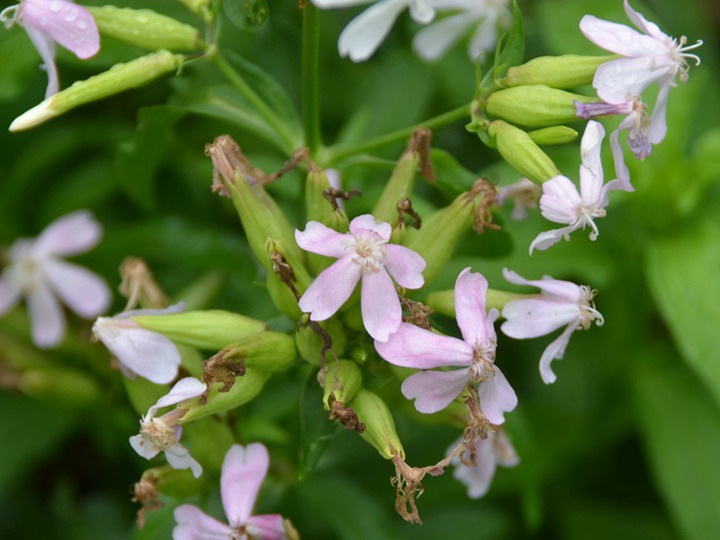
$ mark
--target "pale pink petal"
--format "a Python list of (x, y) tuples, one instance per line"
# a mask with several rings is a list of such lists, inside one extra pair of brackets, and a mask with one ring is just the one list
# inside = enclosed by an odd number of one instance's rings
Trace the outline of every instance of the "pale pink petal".
[(579, 226), (570, 226), (559, 229), (541, 232), (531, 243), (529, 247), (529, 252), (531, 256), (533, 252), (536, 249), (543, 251), (547, 249), (563, 239), (568, 234), (576, 230)]
[(365, 231), (372, 231), (379, 235), (383, 240), (388, 241), (390, 238), (392, 232), (392, 228), (388, 223), (382, 222), (378, 223), (371, 214), (364, 214), (353, 219), (349, 225), (349, 229), (352, 234), (356, 236), (363, 233)]
[(44, 262), (44, 272), (47, 280), (57, 294), (66, 305), (81, 317), (90, 319), (102, 314), (109, 308), (112, 298), (110, 290), (104, 280), (96, 274), (82, 267), (52, 258), (47, 258)]
[(177, 443), (165, 451), (165, 455), (169, 465), (174, 468), (179, 470), (190, 469), (195, 478), (199, 478), (201, 475), (203, 470), (200, 464), (195, 459), (191, 457), (188, 450), (178, 443)]
[(504, 375), (497, 366), (494, 366), (495, 374), (490, 376), (479, 384), (478, 391), (481, 409), (486, 418), (494, 425), (499, 425), (504, 423), (504, 413), (514, 410), (518, 403), (517, 396)]
[(671, 57), (667, 53), (662, 56), (646, 56), (614, 59), (601, 65), (597, 70), (593, 80), (593, 86), (601, 99), (610, 103), (621, 103), (633, 99), (639, 95), (652, 84), (671, 73), (675, 65)]
[(0, 275), (0, 317), (16, 306), (22, 293), (21, 285), (13, 278), (13, 269), (8, 267)]
[(663, 140), (667, 131), (666, 112), (669, 93), (672, 87), (669, 80), (660, 86), (660, 87), (648, 128), (648, 139), (651, 144), (658, 144)]
[(567, 177), (561, 176), (557, 176), (552, 179), (547, 181), (542, 184), (543, 193), (540, 199), (540, 204), (542, 215), (547, 219), (556, 223), (571, 224), (577, 220), (578, 216), (578, 208), (582, 202), (580, 195), (575, 185)]
[(571, 302), (579, 302), (582, 298), (583, 293), (581, 287), (571, 282), (562, 280), (557, 280), (553, 279), (549, 276), (545, 276), (540, 280), (527, 280), (515, 272), (504, 268), (503, 271), (503, 277), (511, 283), (518, 285), (526, 285), (539, 288), (546, 294)]
[(131, 447), (142, 457), (149, 460), (156, 456), (159, 452), (151, 443), (138, 434), (130, 437), (129, 440)]
[(620, 132), (625, 128), (623, 126), (624, 120), (617, 129), (612, 132), (609, 138), (612, 152), (616, 175), (621, 184), (621, 189), (628, 191), (635, 191), (631, 184), (629, 170), (625, 162), (624, 155), (624, 151), (619, 139)]
[(361, 276), (361, 268), (354, 262), (352, 254), (347, 254), (320, 273), (308, 288), (299, 301), (299, 306), (302, 311), (311, 314), (310, 318), (314, 321), (322, 321), (330, 318), (346, 302), (354, 290)]
[(85, 8), (74, 3), (64, 0), (22, 0), (21, 16), (26, 26), (32, 26), (47, 34), (64, 47), (72, 52), (80, 59), (86, 59), (96, 54), (100, 47), (100, 40), (98, 30), (93, 18)]
[(375, 341), (375, 347), (379, 355), (387, 361), (398, 366), (425, 369), (447, 366), (468, 366), (472, 363), (473, 355), (473, 350), (472, 346), (459, 339), (453, 337), (440, 335), (407, 323), (401, 323), (398, 331), (392, 334), (386, 343)]
[(386, 342), (391, 334), (397, 331), (402, 320), (402, 310), (398, 296), (391, 278), (383, 268), (376, 272), (367, 272), (362, 275), (361, 302), (361, 309), (364, 326), (371, 337), (381, 342)]
[(348, 235), (340, 233), (318, 222), (312, 221), (307, 223), (305, 231), (295, 230), (296, 243), (304, 250), (330, 257), (341, 258), (345, 253), (345, 244), (348, 239)]
[(231, 538), (232, 532), (229, 526), (205, 514), (198, 508), (192, 505), (185, 504), (177, 507), (174, 511), (174, 517), (177, 524), (173, 530), (173, 540), (227, 540)]
[(486, 311), (486, 297), (488, 286), (486, 278), (481, 273), (471, 273), (469, 266), (459, 274), (455, 286), (455, 303), (456, 319), (464, 340), (472, 346), (495, 336), (488, 334), (488, 329)]
[(250, 534), (259, 539), (264, 540), (286, 540), (287, 537), (285, 531), (284, 522), (281, 515), (276, 514), (274, 515), (267, 515), (251, 516), (247, 522), (247, 529)]
[(422, 371), (412, 375), (403, 382), (401, 389), (404, 396), (408, 399), (415, 399), (415, 407), (419, 412), (430, 414), (441, 410), (448, 406), (454, 399), (458, 397), (469, 382), (469, 373), (467, 369), (462, 369), (451, 371)]
[(556, 359), (562, 359), (565, 349), (573, 332), (577, 328), (577, 324), (569, 324), (559, 337), (549, 344), (541, 356), (539, 367), (542, 379), (547, 384), (555, 383), (556, 377), (551, 368), (551, 362)]
[(351, 7), (355, 6), (374, 2), (375, 0), (313, 0), (313, 4), (317, 7), (321, 9), (329, 9)]
[(37, 280), (33, 291), (27, 295), (27, 306), (31, 322), (32, 338), (36, 346), (40, 348), (50, 348), (59, 345), (65, 335), (65, 316), (59, 303), (49, 286), (43, 280)]
[(42, 31), (30, 25), (25, 25), (26, 31), (33, 44), (40, 55), (43, 61), (42, 67), (48, 75), (48, 83), (45, 95), (46, 99), (59, 92), (60, 88), (59, 76), (55, 62), (55, 42), (51, 37)]
[(387, 256), (385, 262), (385, 267), (390, 274), (400, 286), (410, 289), (417, 289), (423, 286), (424, 280), (422, 273), (426, 266), (424, 259), (417, 253), (403, 246), (392, 244), (385, 244)]
[(501, 327), (502, 332), (515, 339), (528, 339), (548, 334), (561, 327), (579, 320), (580, 316), (579, 304), (570, 302), (539, 297), (541, 298), (530, 298), (508, 302), (503, 309), (503, 316), (506, 320)]
[(51, 255), (64, 257), (83, 253), (93, 248), (100, 240), (102, 236), (102, 228), (89, 211), (81, 210), (64, 216), (56, 220), (46, 227), (34, 242), (32, 250), (39, 255)]
[(652, 55), (667, 55), (667, 49), (662, 43), (650, 36), (641, 33), (625, 25), (602, 20), (590, 15), (585, 15), (580, 22), (580, 29), (587, 38), (599, 47), (614, 53), (630, 57)]
[(223, 505), (231, 527), (237, 527), (246, 524), (251, 514), (261, 485), (267, 473), (269, 466), (269, 457), (267, 449), (260, 443), (253, 443), (244, 447), (234, 444), (227, 453), (222, 465), (221, 490)]
[(476, 453), (476, 466), (469, 466), (462, 464), (459, 460), (455, 461), (456, 466), (452, 476), (467, 486), (468, 490), (468, 497), (474, 499), (478, 499), (486, 494), (491, 484), (496, 468), (496, 460), (493, 451), (493, 433), (489, 433), (485, 439), (478, 439), (475, 447)]
[(601, 158), (601, 145), (605, 135), (605, 131), (601, 124), (595, 121), (589, 121), (582, 138), (581, 145), (581, 156), (582, 164), (580, 170), (580, 175), (581, 197), (584, 204), (589, 204), (595, 206), (601, 206), (601, 195), (603, 184), (603, 174)]
[(648, 21), (639, 13), (634, 10), (629, 4), (628, 0), (624, 0), (624, 8), (627, 15), (631, 22), (642, 31), (661, 41), (670, 41), (669, 36), (662, 32), (656, 24)]
[(170, 391), (169, 393), (159, 399), (149, 410), (146, 418), (149, 419), (154, 417), (158, 409), (172, 405), (200, 396), (206, 390), (206, 384), (195, 378), (191, 377), (186, 377), (177, 382)]
[(349, 56), (352, 61), (357, 62), (366, 60), (375, 52), (389, 32), (393, 24), (399, 15), (407, 6), (407, 0), (381, 0), (366, 10), (350, 22), (342, 32), (338, 42), (338, 49), (341, 56)]
[(520, 461), (518, 454), (510, 442), (504, 429), (500, 429), (495, 435), (493, 447), (497, 462), (504, 467), (512, 467), (517, 465)]

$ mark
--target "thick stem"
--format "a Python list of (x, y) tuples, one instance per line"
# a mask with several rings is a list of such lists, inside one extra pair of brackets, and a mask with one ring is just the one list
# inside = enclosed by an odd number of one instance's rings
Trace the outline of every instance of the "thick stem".
[(313, 157), (321, 143), (320, 128), (319, 85), (319, 16), (317, 8), (310, 2), (306, 2), (303, 11), (302, 62), (302, 109), (304, 126), (305, 144), (308, 148)]

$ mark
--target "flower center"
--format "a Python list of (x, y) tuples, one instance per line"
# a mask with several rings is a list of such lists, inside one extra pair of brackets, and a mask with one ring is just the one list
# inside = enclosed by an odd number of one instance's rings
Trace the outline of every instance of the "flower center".
[(360, 266), (363, 273), (368, 272), (377, 272), (383, 267), (387, 255), (385, 246), (387, 242), (375, 232), (371, 231), (367, 231), (357, 235), (353, 235), (346, 245), (346, 249), (354, 251), (355, 255), (352, 260)]
[(675, 66), (672, 73), (673, 77), (678, 76), (679, 80), (684, 83), (688, 78), (689, 68), (688, 59), (693, 60), (696, 66), (700, 66), (701, 60), (698, 55), (687, 53), (687, 51), (695, 49), (699, 47), (703, 44), (703, 40), (699, 40), (695, 43), (685, 47), (687, 40), (686, 36), (681, 36), (677, 42), (674, 39), (671, 49), (671, 55), (675, 63)]
[(494, 367), (494, 363), (496, 355), (496, 344), (494, 340), (483, 340), (476, 343), (473, 350), (473, 361), (469, 368), (470, 378), (471, 382), (476, 383), (486, 379), (495, 373)]
[(597, 290), (592, 290), (586, 286), (580, 286), (581, 292), (581, 298), (579, 302), (580, 316), (580, 326), (587, 331), (594, 320), (598, 326), (602, 326), (604, 323), (604, 319), (602, 315), (595, 307), (593, 299), (597, 294)]
[(141, 421), (141, 427), (140, 434), (144, 442), (146, 441), (150, 444), (153, 451), (162, 452), (166, 451), (177, 443), (176, 431), (175, 428), (170, 426), (161, 419), (157, 418), (152, 418), (148, 420)]
[(577, 223), (581, 225), (583, 229), (587, 226), (591, 227), (591, 232), (589, 236), (590, 240), (595, 241), (599, 234), (599, 230), (594, 222), (594, 218), (602, 217), (606, 217), (606, 212), (603, 208), (599, 208), (594, 205), (580, 205), (578, 208), (578, 214)]

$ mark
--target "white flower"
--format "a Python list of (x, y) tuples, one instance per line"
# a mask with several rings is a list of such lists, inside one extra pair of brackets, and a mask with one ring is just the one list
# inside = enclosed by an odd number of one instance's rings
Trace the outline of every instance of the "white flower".
[(99, 243), (103, 230), (88, 211), (78, 211), (62, 217), (52, 223), (35, 239), (19, 239), (9, 249), (9, 263), (0, 276), (0, 316), (6, 313), (17, 304), (21, 296), (25, 296), (31, 321), (33, 342), (40, 348), (49, 348), (59, 345), (65, 333), (65, 317), (58, 299), (81, 317), (91, 319), (106, 311), (111, 301), (111, 291), (100, 277), (84, 268), (65, 262), (60, 258), (86, 252)]
[[(342, 57), (349, 56), (352, 61), (357, 62), (367, 60), (377, 49), (388, 34), (393, 24), (402, 11), (409, 7), (411, 17), (420, 24), (427, 24), (435, 17), (435, 10), (433, 6), (434, 0), (380, 0), (351, 21), (341, 34), (338, 43), (339, 52)], [(368, 3), (373, 0), (313, 0), (313, 4), (321, 9), (349, 7)]]
[(197, 379), (188, 377), (177, 382), (168, 394), (162, 397), (149, 409), (147, 414), (140, 421), (141, 429), (139, 434), (131, 437), (129, 441), (134, 450), (141, 456), (149, 460), (161, 452), (165, 453), (168, 463), (175, 469), (190, 469), (197, 479), (202, 473), (202, 466), (190, 456), (189, 451), (179, 443), (183, 427), (177, 423), (182, 417), (183, 409), (176, 409), (159, 418), (155, 418), (158, 409), (179, 403), (199, 396), (206, 390), (206, 385)]
[(473, 61), (486, 51), (494, 47), (498, 36), (498, 27), (508, 27), (512, 21), (512, 17), (508, 8), (508, 0), (434, 0), (433, 5), (437, 12), (452, 12), (450, 16), (437, 20), (420, 31), (413, 40), (413, 47), (422, 58), (428, 61), (436, 61), (442, 56), (461, 38), (475, 28), (467, 49), (468, 55)]
[(170, 339), (158, 333), (143, 328), (133, 321), (132, 317), (138, 315), (158, 315), (170, 313), (177, 313), (183, 311), (183, 304), (179, 303), (164, 309), (150, 309), (126, 311), (111, 317), (99, 317), (93, 325), (93, 335), (100, 340), (118, 360), (125, 375), (133, 379), (137, 374), (157, 384), (167, 384), (176, 378), (181, 360), (178, 349)]

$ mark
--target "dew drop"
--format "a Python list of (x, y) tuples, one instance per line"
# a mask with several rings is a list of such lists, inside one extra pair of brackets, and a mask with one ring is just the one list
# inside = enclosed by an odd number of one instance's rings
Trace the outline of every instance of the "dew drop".
[(74, 21), (78, 16), (79, 12), (78, 8), (72, 8), (68, 10), (67, 10), (63, 17), (65, 21), (70, 22)]
[(224, 12), (234, 25), (244, 30), (252, 31), (256, 31), (265, 26), (269, 17), (269, 9), (266, 0), (224, 0), (222, 4)]
[(85, 30), (88, 26), (87, 22), (85, 20), (81, 19), (79, 19), (76, 24), (79, 30)]
[(49, 10), (53, 13), (59, 13), (63, 8), (63, 2), (62, 2), (58, 0), (54, 0), (50, 2), (49, 6)]

